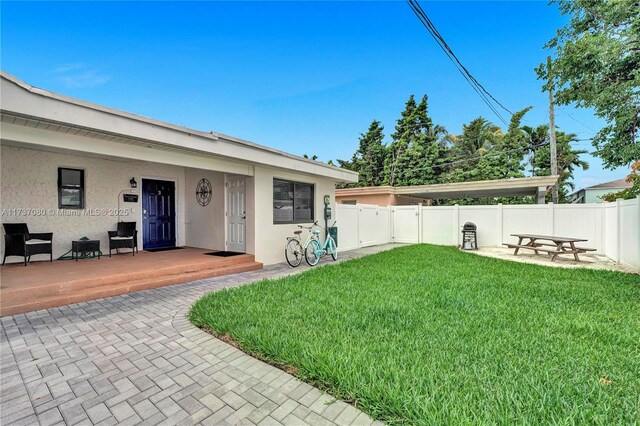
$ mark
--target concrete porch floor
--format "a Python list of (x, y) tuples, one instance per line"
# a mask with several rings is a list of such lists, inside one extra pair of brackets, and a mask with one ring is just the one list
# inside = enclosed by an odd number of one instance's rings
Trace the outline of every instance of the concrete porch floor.
[(254, 261), (254, 256), (247, 254), (228, 257), (211, 256), (203, 254), (212, 251), (194, 248), (184, 248), (176, 250), (157, 252), (149, 252), (141, 251), (133, 257), (130, 252), (98, 259), (60, 260), (50, 263), (46, 261), (29, 263), (26, 267), (21, 263), (8, 264), (0, 268), (0, 315), (4, 316), (90, 300), (206, 278), (260, 269), (262, 264)]
[(549, 256), (545, 254), (536, 255), (532, 250), (520, 250), (517, 256), (513, 254), (514, 249), (503, 247), (481, 247), (476, 251), (468, 251), (478, 255), (525, 263), (535, 264), (544, 266), (572, 268), (581, 268), (616, 271), (630, 273), (636, 273), (638, 272), (614, 261), (603, 255), (590, 253), (579, 255), (580, 262), (575, 260), (572, 255), (560, 255), (552, 262)]

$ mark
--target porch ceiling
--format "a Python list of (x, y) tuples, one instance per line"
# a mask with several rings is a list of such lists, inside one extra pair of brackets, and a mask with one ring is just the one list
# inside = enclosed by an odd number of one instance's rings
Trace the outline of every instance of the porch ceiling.
[(164, 149), (182, 152), (192, 152), (203, 153), (203, 151), (192, 149), (185, 147), (178, 147), (174, 145), (164, 144), (160, 142), (132, 137), (115, 133), (87, 128), (67, 123), (63, 123), (6, 112), (2, 111), (0, 115), (2, 122), (30, 128), (45, 130), (76, 136), (85, 137), (113, 142), (142, 146), (153, 147), (161, 147)]
[[(245, 163), (232, 159), (187, 147), (180, 146), (90, 128), (2, 111), (0, 115), (0, 120), (3, 124), (2, 140), (5, 144), (63, 152), (80, 153), (105, 158), (116, 158), (126, 161), (149, 161), (247, 175), (253, 175), (253, 167)], [(166, 153), (162, 159), (150, 155), (150, 149)], [(93, 146), (87, 144), (85, 138), (104, 142)], [(41, 131), (50, 132), (48, 136), (43, 136)]]

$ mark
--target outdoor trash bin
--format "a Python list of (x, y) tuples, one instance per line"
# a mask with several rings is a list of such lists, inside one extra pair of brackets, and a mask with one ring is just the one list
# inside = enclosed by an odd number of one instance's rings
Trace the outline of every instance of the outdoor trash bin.
[(330, 227), (329, 230), (329, 234), (333, 239), (336, 245), (337, 248), (338, 244), (338, 228), (336, 227)]
[(477, 239), (477, 227), (474, 223), (468, 222), (464, 224), (462, 232), (463, 235), (461, 248), (464, 250), (478, 250)]

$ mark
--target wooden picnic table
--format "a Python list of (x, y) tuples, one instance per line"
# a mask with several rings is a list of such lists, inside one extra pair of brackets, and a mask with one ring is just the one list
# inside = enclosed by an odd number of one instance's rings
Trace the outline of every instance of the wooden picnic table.
[[(596, 249), (581, 247), (577, 247), (576, 243), (589, 241), (585, 239), (544, 235), (526, 234), (511, 234), (511, 236), (518, 237), (518, 243), (514, 244), (504, 243), (508, 248), (515, 248), (514, 255), (517, 255), (520, 249), (527, 249), (532, 250), (537, 254), (544, 252), (551, 256), (551, 261), (554, 261), (558, 255), (565, 254), (572, 254), (577, 262), (581, 259), (577, 256), (581, 253), (585, 253), (591, 251), (595, 251)], [(523, 243), (525, 239), (529, 241)]]

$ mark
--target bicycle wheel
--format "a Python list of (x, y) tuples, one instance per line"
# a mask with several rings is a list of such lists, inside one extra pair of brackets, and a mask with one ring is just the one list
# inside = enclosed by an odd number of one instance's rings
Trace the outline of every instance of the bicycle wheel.
[(303, 247), (298, 239), (293, 238), (288, 241), (285, 247), (285, 257), (287, 262), (291, 267), (295, 267), (299, 266), (302, 261), (303, 257)]
[(331, 236), (329, 236), (329, 242), (328, 246), (331, 253), (331, 257), (335, 262), (338, 258), (338, 250), (336, 245), (335, 242)]
[(315, 266), (319, 262), (320, 258), (320, 254), (321, 250), (318, 241), (314, 239), (311, 239), (305, 250), (305, 258), (307, 263), (311, 266)]

